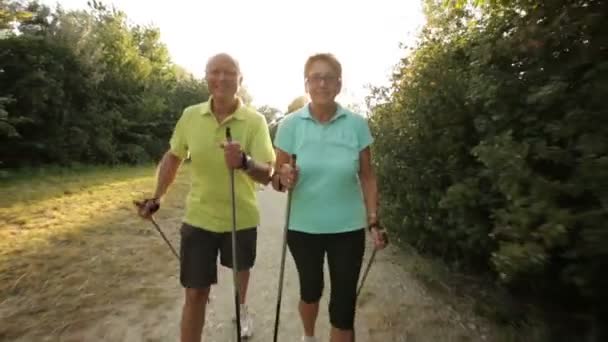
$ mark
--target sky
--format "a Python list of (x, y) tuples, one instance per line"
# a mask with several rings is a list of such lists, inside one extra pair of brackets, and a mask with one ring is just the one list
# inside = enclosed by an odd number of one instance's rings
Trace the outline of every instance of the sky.
[[(161, 39), (167, 46), (173, 61), (199, 77), (204, 76), (205, 63), (210, 56), (220, 52), (228, 52), (238, 59), (244, 76), (244, 84), (253, 98), (253, 105), (270, 105), (283, 111), (296, 96), (304, 95), (303, 67), (307, 57), (312, 54), (322, 52), (332, 52), (343, 65), (343, 89), (337, 100), (345, 104), (357, 104), (363, 106), (365, 97), (369, 92), (366, 85), (387, 85), (394, 66), (405, 54), (399, 43), (410, 44), (424, 21), (420, 0), (218, 0), (214, 1), (188, 0), (155, 1), (135, 0), (104, 0), (104, 4), (114, 4), (116, 8), (125, 12), (131, 22), (139, 24), (152, 24), (161, 30)], [(58, 2), (65, 9), (85, 8), (87, 0), (42, 0), (45, 4), (53, 6)]]

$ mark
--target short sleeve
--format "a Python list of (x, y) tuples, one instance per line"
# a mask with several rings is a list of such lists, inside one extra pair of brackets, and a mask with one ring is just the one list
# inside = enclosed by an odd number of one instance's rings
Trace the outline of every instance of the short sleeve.
[(367, 119), (362, 117), (357, 119), (357, 138), (359, 146), (359, 151), (361, 151), (372, 144), (374, 140), (368, 123)]
[(270, 136), (268, 127), (264, 118), (260, 116), (260, 119), (256, 125), (256, 129), (251, 143), (250, 152), (252, 158), (257, 161), (261, 162), (274, 164), (275, 160), (275, 155)]
[(291, 154), (295, 153), (294, 149), (294, 145), (295, 137), (294, 137), (292, 117), (286, 117), (280, 122), (279, 122), (275, 136), (274, 142), (275, 146), (287, 153)]
[(186, 129), (187, 126), (185, 121), (187, 120), (186, 113), (184, 112), (176, 124), (170, 140), (170, 152), (180, 158), (184, 160), (187, 156), (188, 149)]

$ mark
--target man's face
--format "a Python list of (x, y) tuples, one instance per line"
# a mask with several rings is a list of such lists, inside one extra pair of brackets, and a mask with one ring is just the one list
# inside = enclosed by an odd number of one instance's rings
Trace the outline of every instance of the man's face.
[(240, 72), (232, 59), (226, 56), (219, 56), (209, 62), (206, 72), (206, 78), (211, 95), (215, 98), (229, 99), (233, 98), (238, 91), (242, 79), (240, 73)]
[(327, 105), (333, 103), (341, 88), (341, 81), (338, 76), (329, 63), (322, 60), (319, 60), (312, 63), (306, 78), (306, 89), (310, 96), (312, 102), (321, 105)]

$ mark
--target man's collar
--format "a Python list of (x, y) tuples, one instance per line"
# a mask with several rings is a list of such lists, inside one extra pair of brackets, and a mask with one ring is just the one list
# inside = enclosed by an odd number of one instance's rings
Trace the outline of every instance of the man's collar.
[[(230, 116), (231, 116), (236, 119), (240, 120), (244, 120), (245, 118), (243, 108), (244, 110), (244, 105), (240, 97), (237, 97), (237, 106), (235, 110)], [(202, 115), (210, 115), (214, 114), (212, 108), (212, 102), (213, 98), (211, 95), (208, 100), (201, 105), (201, 111), (200, 111)]]

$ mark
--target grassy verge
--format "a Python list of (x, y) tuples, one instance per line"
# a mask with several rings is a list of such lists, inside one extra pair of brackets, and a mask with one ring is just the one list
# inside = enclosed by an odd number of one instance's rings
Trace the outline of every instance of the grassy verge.
[[(68, 331), (86, 325), (118, 308), (128, 299), (145, 300), (149, 306), (163, 305), (162, 282), (176, 274), (177, 263), (150, 224), (138, 219), (132, 205), (132, 199), (139, 199), (153, 190), (155, 169), (152, 165), (136, 167), (105, 168), (101, 167), (65, 171), (27, 172), (6, 177), (0, 182), (0, 189), (4, 195), (0, 200), (0, 314), (3, 322), (0, 326), (0, 340), (13, 340), (24, 335), (56, 338)], [(185, 165), (156, 218), (172, 240), (177, 241), (176, 229), (181, 218), (184, 196), (188, 188)]]
[(440, 260), (418, 254), (416, 250), (404, 242), (397, 242), (405, 253), (408, 261), (403, 266), (422, 283), (436, 298), (440, 298), (443, 302), (464, 312), (468, 311), (486, 319), (498, 337), (497, 342), (534, 342), (547, 341), (548, 335), (548, 328), (540, 317), (538, 312), (535, 308), (517, 302), (503, 289), (483, 277), (463, 273), (450, 268)]
[(0, 187), (4, 193), (11, 195), (0, 197), (0, 209), (16, 205), (29, 204), (36, 201), (60, 196), (69, 195), (89, 190), (93, 191), (96, 186), (139, 178), (151, 177), (155, 166), (150, 164), (132, 167), (119, 166), (115, 167), (99, 166), (75, 166), (71, 168), (49, 167), (49, 168), (14, 170), (4, 172), (0, 174)]

